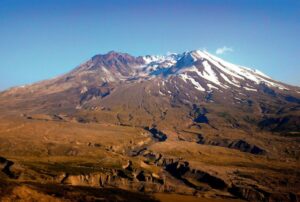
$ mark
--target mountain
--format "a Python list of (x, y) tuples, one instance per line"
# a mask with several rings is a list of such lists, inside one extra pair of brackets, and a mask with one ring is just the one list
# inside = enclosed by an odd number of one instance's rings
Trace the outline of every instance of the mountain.
[[(277, 81), (257, 70), (230, 63), (205, 51), (196, 50), (177, 54), (171, 54), (163, 56), (154, 56), (150, 55), (135, 57), (125, 53), (112, 52), (102, 55), (96, 55), (70, 72), (56, 78), (29, 85), (9, 89), (0, 93), (1, 131), (0, 155), (8, 162), (13, 162), (23, 169), (15, 168), (17, 174), (22, 173), (26, 180), (34, 178), (45, 182), (44, 178), (59, 178), (56, 165), (69, 163), (59, 170), (65, 174), (59, 182), (63, 184), (94, 186), (105, 185), (132, 190), (136, 190), (143, 185), (142, 192), (171, 192), (198, 195), (209, 195), (224, 198), (240, 198), (252, 201), (293, 201), (299, 195), (300, 181), (299, 164), (300, 145), (300, 88)], [(115, 174), (107, 175), (116, 180), (102, 181), (98, 170), (91, 172), (89, 166), (80, 167), (84, 156), (86, 165), (95, 165), (93, 158), (102, 158), (105, 153), (107, 161), (128, 161), (127, 166), (109, 171)], [(29, 158), (37, 156), (43, 159), (53, 158), (46, 167), (42, 160), (33, 160)], [(118, 185), (119, 178), (125, 180), (126, 184)], [(5, 171), (6, 175), (12, 176), (13, 171)], [(100, 170), (107, 166), (97, 163)], [(20, 160), (20, 155), (28, 158)], [(167, 179), (167, 183), (161, 179)]]
[[(198, 50), (177, 54), (172, 54), (165, 56), (151, 56), (135, 57), (128, 54), (118, 53), (112, 51), (104, 55), (97, 55), (68, 73), (57, 78), (26, 86), (14, 88), (1, 93), (0, 101), (3, 111), (9, 111), (9, 113), (67, 113), (72, 114), (77, 113), (80, 109), (92, 111), (99, 111), (99, 109), (113, 109), (122, 106), (122, 113), (133, 116), (131, 122), (144, 122), (142, 125), (158, 124), (165, 121), (163, 117), (167, 116), (166, 110), (177, 112), (179, 108), (184, 110), (185, 116), (190, 115), (195, 108), (219, 106), (247, 115), (256, 120), (255, 124), (261, 128), (271, 129), (276, 131), (293, 130), (300, 130), (299, 126), (294, 126), (294, 121), (299, 122), (297, 117), (300, 93), (300, 88), (288, 85), (274, 80), (257, 70), (232, 64), (214, 56), (207, 52)], [(154, 121), (145, 121), (145, 114)], [(119, 121), (120, 124), (127, 121)], [(137, 117), (142, 114), (142, 118)], [(188, 117), (196, 119), (198, 117)]]

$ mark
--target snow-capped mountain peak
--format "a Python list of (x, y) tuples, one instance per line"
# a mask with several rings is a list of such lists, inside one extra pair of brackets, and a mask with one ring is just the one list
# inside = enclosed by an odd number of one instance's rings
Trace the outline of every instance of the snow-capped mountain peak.
[[(100, 85), (111, 86), (124, 82), (132, 83), (147, 80), (159, 79), (165, 82), (166, 86), (178, 87), (176, 83), (181, 81), (181, 85), (185, 85), (190, 91), (194, 90), (204, 92), (217, 91), (222, 92), (223, 90), (230, 89), (250, 91), (254, 92), (259, 91), (262, 84), (275, 89), (282, 90), (290, 90), (294, 91), (294, 87), (281, 83), (272, 79), (258, 70), (238, 65), (233, 64), (213, 55), (206, 51), (196, 50), (179, 53), (175, 53), (163, 55), (150, 55), (135, 57), (126, 53), (110, 52), (106, 54), (95, 56), (69, 73), (52, 80), (45, 82), (51, 85), (60, 82), (65, 84), (64, 88), (74, 88), (83, 84), (86, 86), (96, 86)], [(25, 91), (30, 87), (16, 89), (19, 91)], [(56, 88), (53, 92), (59, 91), (63, 88)], [(39, 88), (40, 84), (34, 84), (33, 86)], [(168, 88), (167, 92), (173, 90)]]
[(174, 74), (181, 74), (185, 79), (190, 74), (196, 74), (200, 79), (204, 79), (208, 84), (212, 85), (212, 84), (223, 88), (227, 88), (231, 86), (235, 87), (248, 86), (247, 89), (254, 88), (254, 85), (257, 85), (263, 83), (271, 87), (288, 90), (288, 88), (280, 83), (273, 80), (268, 76), (258, 70), (238, 65), (233, 64), (213, 55), (206, 51), (194, 50), (195, 51), (190, 51), (179, 54), (174, 54), (162, 56), (144, 56), (143, 59), (144, 59), (146, 68), (145, 69), (149, 75), (157, 75), (162, 74), (165, 76), (169, 76)]

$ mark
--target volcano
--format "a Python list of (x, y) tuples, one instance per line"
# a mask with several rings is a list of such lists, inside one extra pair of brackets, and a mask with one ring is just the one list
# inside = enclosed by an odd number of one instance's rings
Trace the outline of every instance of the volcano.
[[(36, 184), (70, 187), (85, 187), (102, 191), (109, 187), (150, 194), (170, 192), (176, 194), (193, 195), (232, 200), (265, 201), (296, 201), (300, 194), (300, 158), (300, 87), (290, 85), (277, 81), (255, 69), (233, 64), (215, 56), (206, 51), (195, 50), (177, 54), (140, 56), (136, 57), (125, 53), (111, 52), (94, 56), (68, 73), (49, 80), (9, 89), (0, 93), (0, 162), (3, 167), (0, 177), (9, 186), (17, 188), (19, 184), (33, 182), (32, 189), (49, 194), (53, 189), (48, 186), (43, 188)], [(66, 198), (77, 194), (70, 191)], [(137, 194), (136, 198), (143, 197)]]

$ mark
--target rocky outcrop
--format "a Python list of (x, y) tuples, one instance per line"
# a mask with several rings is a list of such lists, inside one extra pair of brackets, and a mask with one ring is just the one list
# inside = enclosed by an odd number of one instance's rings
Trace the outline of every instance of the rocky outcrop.
[(147, 163), (156, 165), (165, 168), (163, 169), (172, 175), (172, 176), (181, 181), (187, 186), (192, 188), (196, 190), (202, 190), (204, 187), (201, 185), (206, 184), (205, 188), (212, 189), (226, 190), (229, 186), (230, 188), (230, 183), (229, 183), (217, 176), (201, 170), (193, 168), (190, 166), (189, 162), (185, 161), (179, 158), (166, 158), (160, 154), (156, 154), (148, 151), (144, 153), (144, 157), (148, 159)]
[(150, 162), (154, 162), (156, 165), (164, 167), (164, 169), (174, 177), (184, 183), (188, 187), (192, 188), (196, 191), (192, 194), (196, 194), (198, 190), (201, 194), (201, 191), (208, 191), (214, 189), (227, 192), (233, 196), (244, 199), (251, 202), (299, 202), (299, 194), (291, 193), (273, 193), (265, 189), (259, 188), (255, 185), (240, 185), (234, 184), (230, 181), (223, 179), (219, 176), (210, 173), (203, 170), (195, 169), (190, 166), (189, 162), (180, 159), (164, 158), (161, 154), (157, 154), (150, 152), (145, 152), (144, 156), (150, 158)]
[(198, 139), (197, 143), (200, 144), (211, 145), (225, 147), (233, 149), (236, 149), (240, 151), (249, 153), (257, 155), (261, 155), (266, 154), (266, 151), (263, 149), (254, 144), (251, 144), (244, 140), (240, 140), (222, 139), (208, 139), (204, 138), (201, 134), (199, 134), (197, 135)]
[(15, 162), (13, 162), (2, 157), (0, 157), (0, 170), (10, 178), (17, 178), (17, 175), (16, 174), (12, 172), (11, 168), (14, 163)]
[(251, 202), (298, 202), (300, 196), (296, 194), (292, 193), (274, 193), (262, 190), (262, 189), (252, 187), (240, 186), (233, 186), (229, 191), (234, 195), (238, 197), (239, 197)]
[(100, 86), (101, 87), (94, 87), (90, 88), (83, 92), (80, 96), (80, 104), (84, 104), (83, 103), (88, 101), (92, 99), (94, 99), (98, 97), (102, 98), (110, 94), (110, 89), (107, 83), (105, 83)]
[(267, 153), (266, 152), (266, 151), (255, 145), (251, 144), (250, 144), (247, 142), (243, 140), (234, 140), (236, 141), (232, 141), (228, 146), (228, 148), (230, 148), (237, 149), (241, 151), (259, 155)]
[(145, 127), (144, 129), (148, 131), (152, 134), (153, 138), (161, 142), (166, 140), (167, 139), (167, 135), (155, 128), (153, 128)]
[(209, 124), (209, 121), (207, 117), (206, 116), (207, 112), (208, 112), (206, 108), (198, 106), (194, 104), (192, 107), (192, 109), (190, 113), (190, 116), (193, 117), (193, 121), (196, 123), (202, 123)]
[(286, 101), (298, 104), (300, 104), (300, 99), (293, 96), (285, 96), (284, 98)]
[(258, 125), (261, 129), (266, 130), (268, 130), (274, 132), (286, 133), (287, 132), (300, 132), (300, 118), (299, 116), (295, 116), (291, 115), (290, 116), (272, 117), (264, 117), (264, 119), (260, 121)]
[(260, 83), (259, 86), (259, 90), (266, 94), (270, 96), (275, 97), (277, 96), (276, 92), (274, 90), (264, 83)]
[(206, 184), (210, 187), (216, 189), (222, 190), (226, 190), (229, 185), (222, 179), (220, 177), (211, 175), (208, 172), (202, 171), (198, 169), (194, 169), (190, 167), (188, 162), (182, 161), (179, 161), (165, 165), (165, 169), (175, 177), (181, 180), (187, 185), (192, 187), (198, 190), (200, 190), (204, 187), (199, 185), (197, 182)]
[(179, 184), (181, 183), (174, 183), (172, 178), (167, 177), (165, 178), (161, 178), (157, 175), (138, 170), (134, 170), (133, 172), (126, 172), (119, 170), (113, 170), (109, 173), (95, 173), (75, 175), (68, 174), (64, 174), (64, 177), (59, 177), (56, 179), (61, 179), (60, 183), (75, 186), (103, 187), (112, 187), (119, 188), (127, 190), (136, 191), (140, 191), (149, 193), (162, 192), (173, 192), (183, 194), (193, 194), (195, 190)]

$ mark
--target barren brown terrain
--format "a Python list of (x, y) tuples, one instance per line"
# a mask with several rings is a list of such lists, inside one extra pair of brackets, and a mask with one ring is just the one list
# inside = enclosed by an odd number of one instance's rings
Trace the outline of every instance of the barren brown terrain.
[[(95, 56), (69, 73), (60, 77), (23, 87), (13, 88), (0, 93), (0, 201), (192, 201), (212, 202), (243, 201), (299, 201), (300, 191), (300, 103), (299, 88), (280, 83), (246, 70), (265, 82), (258, 83), (248, 78), (240, 79), (239, 87), (235, 86), (236, 78), (220, 67), (221, 62), (198, 52), (191, 52), (177, 58), (175, 63), (167, 67), (160, 63), (162, 70), (149, 70), (148, 76), (144, 73), (151, 65), (145, 66), (145, 59), (115, 52), (111, 52), (107, 54)], [(200, 77), (207, 67), (205, 63), (209, 64), (216, 77), (225, 83), (224, 74), (233, 80), (211, 89), (212, 82)], [(189, 61), (191, 56), (199, 58), (194, 61)], [(233, 84), (230, 88), (225, 86)]]

